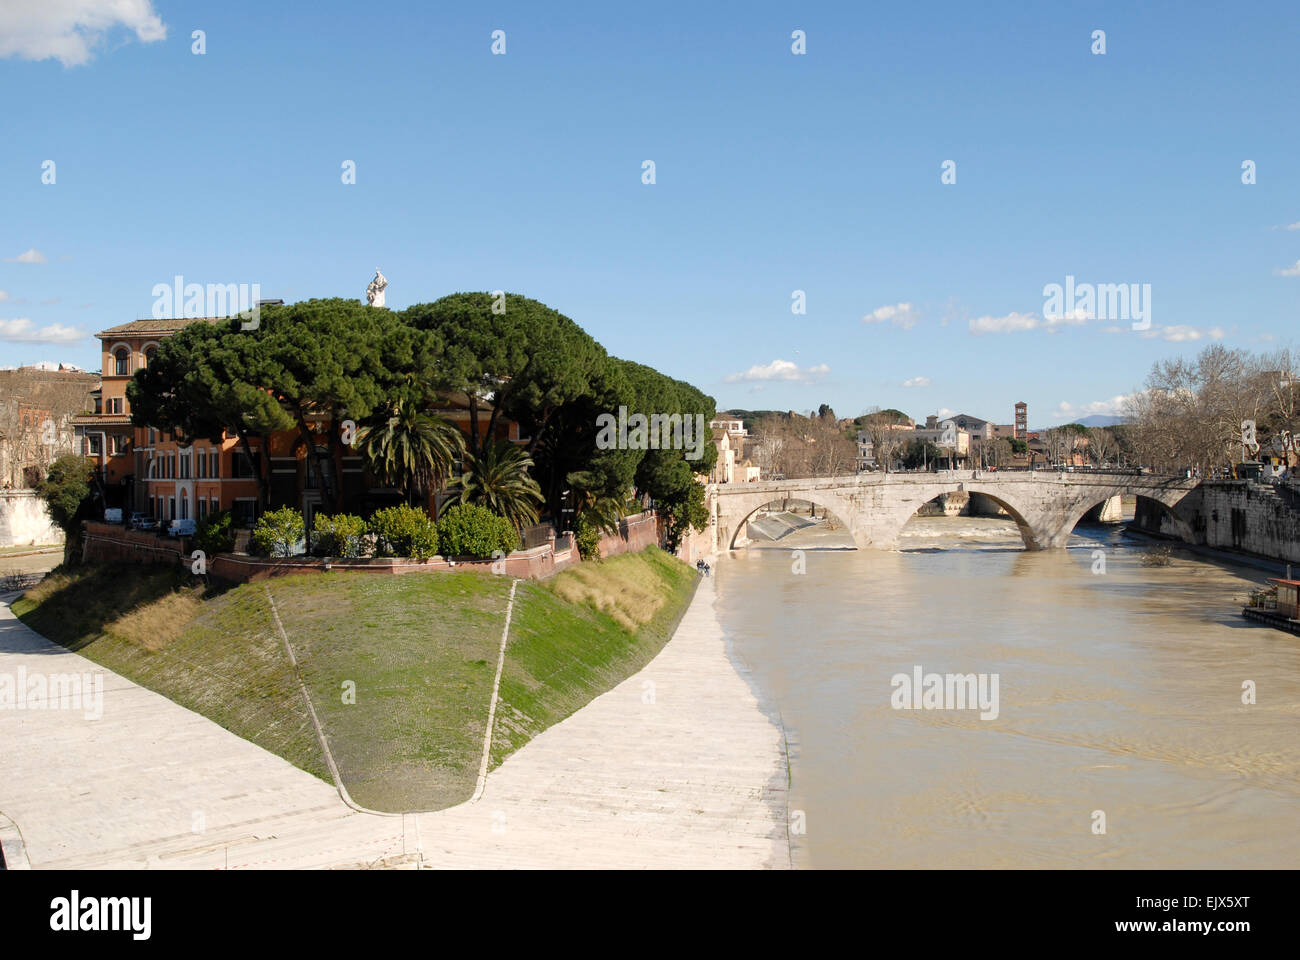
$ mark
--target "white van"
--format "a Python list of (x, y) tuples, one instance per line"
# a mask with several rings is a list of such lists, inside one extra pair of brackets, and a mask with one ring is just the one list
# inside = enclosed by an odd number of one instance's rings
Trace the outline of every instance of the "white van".
[(196, 522), (192, 519), (177, 519), (171, 521), (168, 530), (168, 535), (172, 537), (178, 537), (193, 536), (196, 531)]

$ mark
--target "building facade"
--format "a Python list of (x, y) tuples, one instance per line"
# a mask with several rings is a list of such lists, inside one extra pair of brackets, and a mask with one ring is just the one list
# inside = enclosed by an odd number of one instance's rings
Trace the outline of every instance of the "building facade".
[[(248, 526), (265, 510), (288, 506), (301, 511), (310, 530), (315, 511), (334, 511), (328, 492), (337, 493), (347, 512), (364, 512), (403, 501), (399, 491), (379, 484), (365, 469), (360, 454), (339, 444), (331, 451), (328, 417), (307, 416), (307, 427), (321, 467), (319, 473), (309, 461), (308, 442), (297, 428), (245, 441), (227, 434), (216, 440), (193, 438), (187, 443), (173, 432), (132, 424), (126, 388), (136, 371), (146, 366), (163, 340), (192, 322), (216, 322), (217, 318), (138, 320), (100, 332), (103, 370), (100, 387), (91, 393), (92, 412), (72, 418), (77, 449), (95, 462), (95, 484), (106, 508), (114, 507), (156, 518), (164, 526), (175, 520), (200, 520), (209, 513), (230, 510), (237, 525)], [(453, 422), (468, 436), (472, 428), (468, 398), (441, 397), (432, 410)], [(517, 422), (499, 416), (494, 437), (522, 443)], [(478, 400), (479, 435), (486, 438), (493, 409), (489, 400)], [(425, 507), (435, 517), (448, 495), (434, 492)]]
[(60, 456), (74, 452), (75, 446), (73, 418), (85, 412), (90, 406), (90, 392), (98, 386), (99, 376), (76, 369), (43, 364), (0, 371), (0, 485), (7, 489), (26, 489), (34, 487), (44, 476), (50, 464)]

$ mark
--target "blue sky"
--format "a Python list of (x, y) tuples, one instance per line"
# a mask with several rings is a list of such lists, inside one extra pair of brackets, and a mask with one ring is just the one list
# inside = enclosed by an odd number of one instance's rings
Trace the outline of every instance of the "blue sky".
[[(1008, 423), (1015, 400), (1027, 400), (1035, 427), (1111, 410), (1161, 356), (1195, 353), (1211, 342), (1257, 350), (1289, 345), (1300, 305), (1300, 171), (1296, 5), (1072, 4), (1065, 10), (1022, 4), (521, 4), (273, 4), (71, 0), (54, 9), (0, 10), (0, 366), (46, 360), (98, 366), (96, 330), (151, 314), (155, 283), (259, 283), (263, 297), (358, 296), (382, 266), (392, 308), (462, 290), (504, 289), (534, 297), (572, 317), (611, 351), (697, 384), (725, 407), (807, 409), (827, 401), (843, 417), (880, 404), (920, 416), (946, 408)], [(1151, 330), (1106, 318), (1047, 323), (1043, 288), (1072, 276), (1080, 283), (1151, 284)], [(506, 54), (492, 55), (492, 30), (505, 30)], [(792, 54), (792, 31), (805, 30), (806, 54)], [(206, 54), (192, 54), (192, 31), (205, 31)], [(806, 314), (791, 313), (793, 291), (806, 292)], [(1105, 30), (1106, 54), (1093, 54), (1093, 30)], [(642, 161), (655, 161), (655, 184), (642, 183)], [(356, 184), (340, 182), (346, 160), (356, 162)], [(44, 161), (54, 160), (56, 183), (42, 184)], [(1244, 160), (1254, 161), (1256, 183), (1242, 184)], [(947, 160), (956, 163), (956, 183), (940, 182)]]

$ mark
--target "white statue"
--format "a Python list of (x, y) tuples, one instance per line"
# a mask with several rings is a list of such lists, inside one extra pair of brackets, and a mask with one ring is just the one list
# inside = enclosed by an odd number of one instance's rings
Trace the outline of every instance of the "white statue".
[(373, 307), (385, 307), (385, 290), (388, 283), (381, 271), (377, 267), (375, 278), (367, 285), (366, 295), (368, 304)]

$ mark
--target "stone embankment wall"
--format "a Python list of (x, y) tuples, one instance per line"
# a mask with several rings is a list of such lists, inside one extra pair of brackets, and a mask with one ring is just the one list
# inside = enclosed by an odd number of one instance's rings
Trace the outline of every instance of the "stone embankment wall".
[(31, 545), (55, 545), (64, 543), (64, 533), (51, 519), (43, 501), (31, 489), (0, 490), (0, 548)]
[(1180, 534), (1178, 520), (1183, 521), (1191, 532), (1191, 543), (1238, 552), (1287, 563), (1300, 563), (1300, 491), (1284, 485), (1276, 487), (1252, 481), (1205, 481), (1175, 508), (1177, 519), (1150, 499), (1139, 497), (1133, 526), (1142, 531), (1176, 539), (1188, 539), (1185, 533)]

